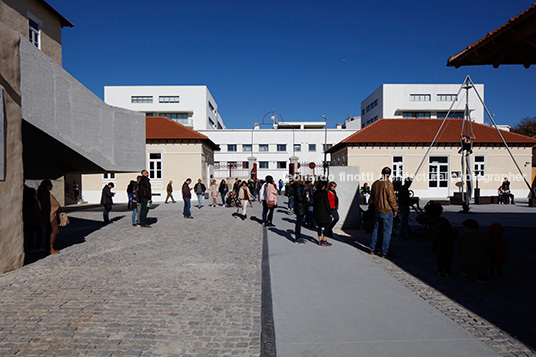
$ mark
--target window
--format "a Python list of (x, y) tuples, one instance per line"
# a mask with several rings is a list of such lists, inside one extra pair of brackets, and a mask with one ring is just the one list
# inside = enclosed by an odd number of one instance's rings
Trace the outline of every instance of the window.
[(212, 127), (216, 126), (215, 125), (214, 121), (210, 118), (209, 119), (209, 125)]
[(316, 150), (316, 144), (309, 144), (308, 147), (308, 151), (311, 152), (315, 152)]
[(108, 173), (103, 173), (103, 179), (106, 180), (115, 180), (115, 173), (113, 172), (106, 172)]
[(410, 94), (410, 101), (431, 101), (431, 95), (429, 94)]
[(228, 144), (227, 147), (227, 151), (230, 152), (236, 152), (237, 150), (237, 145), (235, 144)]
[(153, 117), (155, 114), (151, 112), (152, 113), (146, 113), (146, 117)]
[(262, 152), (268, 152), (269, 150), (269, 145), (267, 144), (259, 144), (259, 151)]
[(243, 161), (242, 164), (243, 169), (249, 169), (249, 162), (247, 161)]
[(287, 162), (285, 161), (278, 161), (277, 164), (277, 168), (280, 169), (286, 169), (287, 167)]
[(393, 168), (392, 169), (392, 174), (393, 178), (403, 178), (403, 157), (401, 156), (393, 156), (392, 163)]
[(479, 177), (477, 176), (483, 177), (485, 174), (485, 157), (483, 156), (475, 156), (474, 164), (474, 168), (475, 176)]
[(446, 101), (450, 102), (458, 100), (457, 99), (457, 95), (455, 94), (437, 94), (437, 101)]
[(365, 109), (362, 109), (361, 112), (362, 117), (365, 113)]
[(377, 99), (374, 101), (366, 107), (366, 111), (367, 113), (371, 110), (378, 105), (378, 101)]
[(161, 153), (149, 153), (149, 178), (154, 179), (162, 179), (162, 164)]
[(34, 19), (30, 18), (29, 19), (29, 41), (35, 45), (36, 47), (40, 49), (40, 30), (41, 26), (40, 21), (38, 21), (35, 17)]
[(243, 144), (242, 147), (244, 152), (251, 152), (252, 150), (252, 145), (250, 144)]
[(131, 103), (153, 103), (153, 97), (151, 96), (131, 96)]
[(323, 144), (323, 151), (327, 150), (333, 146), (333, 144)]
[(159, 103), (180, 103), (180, 96), (159, 96)]
[(277, 144), (277, 151), (281, 152), (282, 151), (286, 151), (286, 144)]
[(301, 150), (301, 144), (294, 144), (294, 151), (296, 152), (300, 152)]
[(216, 111), (214, 107), (210, 101), (209, 100), (208, 104), (211, 111), (215, 113)]
[[(451, 111), (448, 117), (451, 118), (464, 118), (464, 112), (462, 111)], [(437, 118), (445, 118), (448, 112), (437, 112)]]
[(431, 117), (431, 113), (429, 112), (403, 112), (402, 114), (403, 118), (429, 118)]
[(217, 127), (219, 129), (223, 129), (222, 125), (218, 122)]
[(185, 125), (188, 124), (188, 113), (159, 113), (158, 116), (167, 117), (178, 123)]
[(362, 123), (362, 128), (363, 128), (368, 125), (373, 123), (374, 122), (378, 120), (378, 116), (376, 116), (374, 117), (363, 124)]
[(259, 164), (259, 168), (262, 169), (268, 169), (269, 167), (269, 163), (266, 161), (260, 161)]

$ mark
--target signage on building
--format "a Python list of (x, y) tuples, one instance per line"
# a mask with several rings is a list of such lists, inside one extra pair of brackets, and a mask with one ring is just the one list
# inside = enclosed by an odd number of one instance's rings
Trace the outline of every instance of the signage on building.
[(3, 88), (0, 88), (0, 181), (5, 181), (5, 149), (6, 135), (5, 130), (4, 99), (4, 95)]

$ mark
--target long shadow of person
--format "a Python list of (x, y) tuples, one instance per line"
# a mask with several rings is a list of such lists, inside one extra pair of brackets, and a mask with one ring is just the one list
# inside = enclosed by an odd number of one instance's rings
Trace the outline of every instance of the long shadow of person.
[(291, 233), (294, 231), (288, 230), (286, 231), (272, 227), (273, 228), (269, 228), (270, 231), (275, 233), (285, 238), (293, 243), (295, 242), (295, 239), (293, 238)]
[(250, 219), (251, 220), (256, 222), (260, 224), (262, 224), (263, 223), (261, 219), (255, 216), (251, 216)]

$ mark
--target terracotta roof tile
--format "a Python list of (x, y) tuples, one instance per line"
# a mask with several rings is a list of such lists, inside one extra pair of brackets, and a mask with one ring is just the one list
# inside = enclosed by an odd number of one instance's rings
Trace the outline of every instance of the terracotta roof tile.
[(206, 136), (192, 129), (174, 121), (166, 117), (161, 117), (154, 116), (150, 117), (146, 117), (146, 140), (201, 140), (206, 142), (214, 148), (218, 148), (219, 147)]
[[(356, 132), (329, 149), (328, 152), (333, 152), (341, 147), (361, 144), (430, 144), (438, 131), (443, 119), (380, 119), (375, 122)], [(459, 145), (463, 119), (448, 119), (435, 142), (439, 144), (450, 144)], [(473, 122), (473, 131), (475, 136), (474, 145), (483, 144), (502, 144), (502, 140), (494, 127)], [(536, 145), (536, 139), (519, 134), (506, 131), (501, 131), (501, 133), (508, 144), (513, 144)]]

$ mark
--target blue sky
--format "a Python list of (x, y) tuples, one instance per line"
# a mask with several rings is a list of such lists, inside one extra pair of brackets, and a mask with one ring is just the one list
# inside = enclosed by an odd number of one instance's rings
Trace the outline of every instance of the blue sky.
[(526, 69), (522, 66), (502, 66), (497, 69), (487, 66), (452, 68), (446, 66), (447, 58), (473, 43), (531, 6), (532, 0), (443, 1), (437, 0), (334, 1), (178, 0), (113, 0), (49, 0), (50, 4), (76, 26), (63, 29), (63, 67), (102, 99), (105, 85), (207, 85), (218, 103), (220, 113), (229, 128), (250, 128), (269, 111), (279, 112), (285, 121), (322, 120), (321, 115), (328, 116), (330, 128), (344, 120), (348, 114), (359, 115), (361, 101), (383, 83), (461, 83), (468, 73), (476, 83), (485, 83), (485, 101), (498, 123), (514, 125), (523, 118), (536, 116), (536, 67)]

